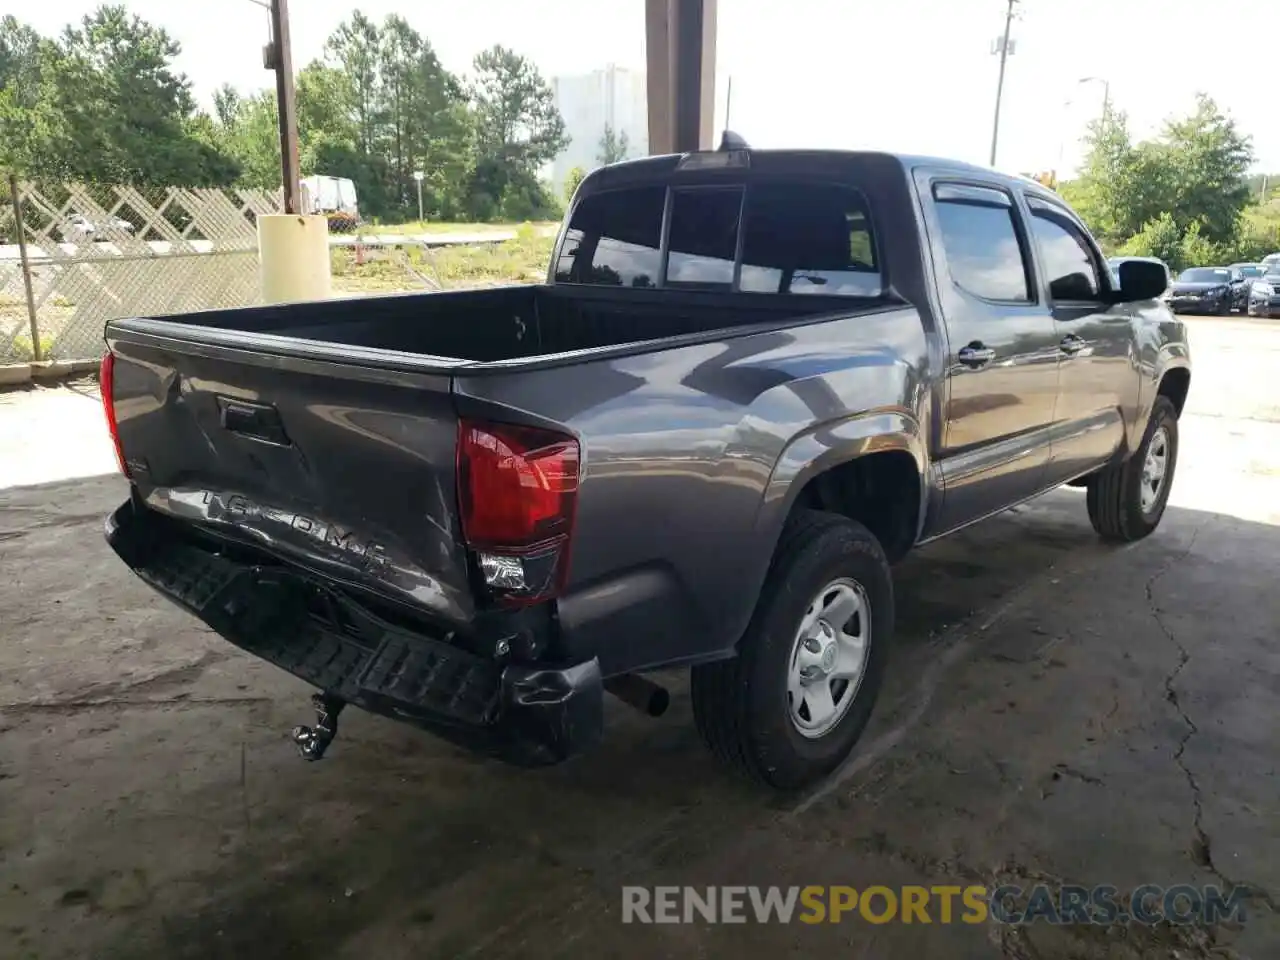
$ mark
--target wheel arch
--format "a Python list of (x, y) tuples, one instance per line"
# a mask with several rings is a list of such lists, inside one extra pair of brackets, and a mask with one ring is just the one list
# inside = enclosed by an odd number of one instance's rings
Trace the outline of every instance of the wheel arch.
[(1191, 376), (1190, 367), (1182, 365), (1175, 365), (1166, 369), (1159, 381), (1156, 392), (1156, 396), (1166, 396), (1172, 401), (1179, 418), (1182, 414), (1189, 391)]
[(1189, 393), (1191, 378), (1190, 359), (1184, 342), (1171, 342), (1163, 345), (1159, 352), (1154, 369), (1149, 378), (1144, 376), (1135, 414), (1126, 431), (1125, 455), (1137, 450), (1142, 441), (1157, 396), (1166, 396), (1172, 401), (1180, 418)]
[[(864, 415), (817, 427), (796, 437), (785, 447), (773, 470), (757, 521), (757, 532), (768, 544), (771, 557), (789, 517), (798, 508), (818, 508), (845, 515), (862, 523), (875, 533), (890, 558), (903, 553), (918, 540), (928, 504), (928, 462), (922, 429), (914, 419), (897, 410)], [(876, 503), (892, 505), (894, 516), (876, 517), (867, 512), (858, 497), (870, 490)], [(886, 522), (894, 526), (894, 535), (889, 536)]]

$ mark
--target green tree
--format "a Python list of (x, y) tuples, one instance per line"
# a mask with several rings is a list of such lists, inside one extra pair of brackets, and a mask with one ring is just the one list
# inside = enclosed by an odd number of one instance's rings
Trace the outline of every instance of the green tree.
[(1180, 271), (1185, 265), (1183, 258), (1183, 234), (1167, 211), (1146, 224), (1120, 248), (1119, 253), (1123, 255), (1156, 257), (1164, 261), (1172, 271)]
[(1191, 223), (1181, 241), (1181, 262), (1184, 267), (1219, 265), (1225, 260), (1227, 255), (1222, 245), (1203, 235), (1200, 223), (1196, 221)]
[(566, 180), (563, 194), (566, 207), (572, 202), (573, 197), (582, 181), (586, 177), (586, 172), (581, 166), (576, 166), (569, 171)]
[(217, 141), (223, 149), (235, 157), (240, 169), (239, 183), (244, 186), (266, 189), (278, 189), (281, 184), (281, 170), (279, 132), (275, 92), (263, 91), (248, 97), (224, 90), (215, 94), (215, 125)]
[(1252, 158), (1249, 141), (1207, 96), (1200, 95), (1194, 111), (1184, 118), (1169, 121), (1157, 139), (1136, 144), (1131, 141), (1124, 113), (1116, 112), (1092, 124), (1085, 139), (1086, 154), (1079, 179), (1062, 186), (1062, 192), (1105, 244), (1130, 250), (1158, 247), (1173, 256), (1172, 236), (1178, 237), (1176, 258), (1188, 265), (1196, 265), (1237, 248), (1243, 214), (1251, 196), (1246, 174)]
[(382, 60), (382, 39), (378, 26), (358, 10), (353, 13), (350, 21), (342, 23), (326, 43), (326, 53), (348, 77), (348, 111), (356, 133), (356, 147), (364, 156), (372, 155), (379, 148), (383, 116), (383, 87), (380, 71)]
[(460, 207), (459, 186), (465, 178), (470, 140), (470, 121), (461, 84), (441, 65), (431, 45), (399, 17), (389, 16), (383, 26), (383, 85), (388, 99), (389, 156), (397, 201), (406, 212), (416, 206), (416, 186), (411, 175), (415, 169), (424, 171), (424, 206), (434, 215), (449, 215)]
[(117, 5), (104, 5), (54, 40), (42, 38), (10, 16), (0, 22), (0, 160), (29, 176), (197, 185), (229, 183), (239, 174), (236, 162), (219, 147), (214, 126), (196, 110), (187, 79), (172, 67), (181, 47), (164, 32)]
[(619, 135), (610, 124), (606, 124), (598, 145), (597, 162), (601, 165), (607, 165), (627, 159), (630, 154), (630, 147), (628, 135), (624, 130)]
[(67, 159), (62, 148), (67, 139), (65, 125), (56, 105), (54, 78), (59, 51), (55, 45), (12, 16), (0, 17), (0, 166), (30, 175), (62, 176)]
[(188, 79), (172, 67), (182, 48), (165, 31), (129, 14), (123, 5), (105, 5), (63, 33), (56, 65), (56, 95), (82, 174), (95, 178), (194, 184), (228, 182), (236, 176), (235, 164), (194, 134), (191, 124), (197, 114)]
[(1246, 176), (1253, 159), (1250, 139), (1239, 132), (1234, 121), (1225, 115), (1211, 98), (1200, 93), (1195, 111), (1187, 117), (1167, 123), (1163, 136), (1168, 176), (1173, 185), (1171, 211), (1176, 221), (1186, 229), (1198, 223), (1203, 237), (1212, 243), (1229, 243), (1235, 240), (1240, 216), (1250, 199)]
[(514, 217), (518, 211), (536, 216), (536, 207), (554, 208), (554, 201), (537, 179), (537, 172), (569, 144), (563, 120), (555, 104), (553, 92), (531, 61), (499, 45), (476, 55), (473, 66), (474, 75), (469, 91), (474, 117), (474, 155), (469, 183), (470, 205), (474, 214), (488, 219), (501, 212)]

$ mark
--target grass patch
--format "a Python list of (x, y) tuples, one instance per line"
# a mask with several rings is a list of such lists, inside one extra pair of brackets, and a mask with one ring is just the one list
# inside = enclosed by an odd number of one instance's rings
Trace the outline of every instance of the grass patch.
[(539, 282), (545, 278), (555, 237), (541, 234), (534, 225), (520, 225), (515, 239), (489, 244), (449, 247), (427, 250), (420, 247), (372, 248), (365, 251), (363, 263), (357, 263), (355, 252), (348, 248), (334, 248), (330, 253), (334, 289), (342, 293), (369, 293), (420, 290), (437, 283), (445, 289)]
[[(20, 334), (14, 338), (9, 351), (15, 362), (22, 363), (31, 361), (35, 359), (31, 336)], [(53, 350), (54, 340), (50, 335), (40, 335), (41, 357), (46, 360), (50, 358)]]
[(531, 226), (535, 228), (553, 228), (558, 225), (554, 222), (539, 222), (530, 224), (514, 223), (481, 223), (415, 221), (396, 225), (383, 225), (376, 227), (364, 226), (357, 232), (372, 233), (436, 234), (441, 233), (508, 233), (514, 230), (518, 232), (523, 226)]

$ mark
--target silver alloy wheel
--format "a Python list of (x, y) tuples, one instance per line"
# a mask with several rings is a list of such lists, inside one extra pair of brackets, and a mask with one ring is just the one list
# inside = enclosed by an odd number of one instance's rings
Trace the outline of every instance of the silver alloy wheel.
[(1140, 503), (1143, 514), (1150, 514), (1154, 507), (1158, 502), (1167, 477), (1170, 444), (1167, 428), (1161, 425), (1152, 436), (1149, 444), (1144, 462), (1140, 490)]
[(853, 703), (865, 672), (871, 641), (870, 603), (865, 589), (854, 580), (843, 578), (827, 584), (814, 598), (807, 610), (793, 642), (787, 682), (789, 713), (792, 723), (802, 736), (813, 740), (823, 736), (838, 724)]

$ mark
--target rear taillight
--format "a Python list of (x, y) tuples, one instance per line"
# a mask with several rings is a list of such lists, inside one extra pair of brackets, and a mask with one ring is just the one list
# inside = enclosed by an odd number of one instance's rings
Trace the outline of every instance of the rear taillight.
[(475, 552), (484, 582), (499, 600), (511, 603), (535, 602), (555, 595), (567, 577), (569, 548), (579, 481), (580, 449), (576, 438), (559, 432), (517, 425), (461, 420), (459, 429), (457, 480), (463, 535), (468, 547)]
[(124, 457), (119, 437), (118, 425), (114, 407), (114, 355), (109, 351), (103, 356), (100, 367), (100, 390), (109, 433), (115, 452), (119, 469), (126, 477), (130, 476)]

